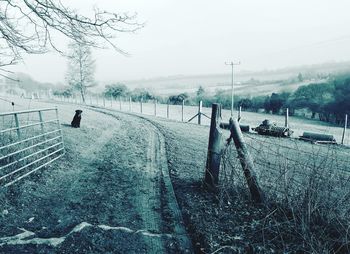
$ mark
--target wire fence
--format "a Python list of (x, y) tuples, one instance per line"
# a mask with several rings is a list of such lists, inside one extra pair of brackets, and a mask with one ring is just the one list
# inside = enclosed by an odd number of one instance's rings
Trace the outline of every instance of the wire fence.
[[(259, 184), (268, 202), (277, 203), (285, 207), (292, 208), (299, 212), (299, 215), (306, 218), (311, 217), (316, 213), (320, 213), (328, 218), (335, 218), (350, 219), (350, 149), (335, 145), (322, 145), (314, 144), (294, 139), (280, 138), (256, 135), (258, 134), (244, 133), (244, 139), (254, 163), (254, 170)], [(226, 144), (222, 154), (220, 185), (224, 191), (225, 195), (240, 194), (244, 193), (249, 195), (241, 165), (239, 163), (238, 154), (235, 146), (232, 141), (229, 145)]]
[[(188, 122), (190, 119), (192, 123), (198, 123), (209, 126), (210, 124), (210, 120), (211, 108), (202, 106), (200, 101), (197, 106), (185, 105), (184, 101), (177, 105), (160, 103), (155, 100), (149, 100), (135, 101), (128, 97), (113, 98), (94, 95), (87, 95), (86, 97), (85, 104), (87, 105), (103, 107), (123, 111), (165, 118), (177, 121)], [(297, 138), (303, 135), (303, 133), (309, 131), (321, 134), (328, 134), (333, 135), (338, 143), (340, 143), (344, 140), (344, 145), (350, 146), (350, 131), (346, 131), (344, 138), (342, 137), (344, 133), (344, 127), (333, 126), (324, 122), (297, 117), (290, 117), (289, 126), (293, 133), (292, 137)], [(272, 122), (274, 122), (279, 126), (284, 126), (285, 122), (285, 116), (278, 115), (262, 114), (244, 111), (244, 112), (238, 110), (234, 111), (234, 115), (240, 116), (242, 123), (249, 126), (252, 128), (257, 126), (267, 118)], [(62, 97), (53, 96), (52, 98), (59, 101), (77, 104), (83, 104), (81, 97), (77, 96), (69, 97)], [(230, 110), (221, 110), (222, 119), (229, 119), (231, 115)]]
[(0, 187), (7, 187), (57, 160), (64, 154), (64, 146), (62, 132), (59, 121), (57, 108), (44, 108), (42, 109), (8, 112), (0, 113)]

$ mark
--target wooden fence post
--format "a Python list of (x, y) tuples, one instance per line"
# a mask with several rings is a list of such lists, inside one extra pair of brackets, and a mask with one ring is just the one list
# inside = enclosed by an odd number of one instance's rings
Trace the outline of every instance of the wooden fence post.
[(219, 126), (220, 113), (221, 109), (219, 104), (214, 103), (212, 106), (211, 122), (209, 136), (209, 140), (207, 156), (205, 176), (204, 180), (207, 185), (214, 188), (218, 185), (219, 173), (221, 158), (221, 147), (222, 133)]
[(202, 101), (199, 101), (198, 116), (198, 124), (201, 125), (201, 121), (202, 111)]
[(248, 151), (247, 146), (244, 141), (242, 132), (241, 132), (239, 124), (237, 120), (230, 118), (231, 131), (231, 136), (235, 144), (240, 162), (242, 166), (244, 175), (246, 179), (251, 196), (254, 201), (259, 203), (264, 202), (264, 197), (262, 192), (259, 186), (255, 175), (254, 168), (254, 164), (252, 159)]
[(110, 100), (110, 106), (112, 109), (113, 105), (113, 97), (111, 95)]
[(119, 97), (119, 109), (122, 110), (122, 104), (121, 97)]
[(238, 117), (238, 123), (241, 119), (241, 114), (242, 108), (243, 107), (239, 106)]
[(289, 126), (289, 110), (290, 109), (286, 108), (285, 119), (285, 127), (288, 128)]
[(182, 122), (184, 122), (184, 106), (185, 102), (186, 101), (182, 100)]
[(344, 141), (346, 133), (347, 127), (348, 117), (347, 113), (345, 116), (345, 120), (344, 127), (343, 131), (341, 144), (344, 145)]
[(129, 97), (129, 110), (131, 113), (132, 109), (132, 104), (131, 97)]
[(105, 109), (105, 96), (103, 96), (103, 106)]
[(167, 106), (167, 118), (169, 118), (169, 108), (170, 106), (168, 101)]
[(141, 97), (140, 104), (140, 109), (142, 115), (143, 112), (143, 100)]
[(39, 119), (41, 127), (41, 130), (43, 134), (44, 132), (44, 126), (42, 113), (39, 109), (38, 114), (39, 112)]
[(17, 134), (18, 138), (21, 138), (20, 128), (18, 116), (16, 113), (14, 115), (16, 127)]
[(157, 116), (157, 101), (155, 98), (154, 103), (154, 116)]

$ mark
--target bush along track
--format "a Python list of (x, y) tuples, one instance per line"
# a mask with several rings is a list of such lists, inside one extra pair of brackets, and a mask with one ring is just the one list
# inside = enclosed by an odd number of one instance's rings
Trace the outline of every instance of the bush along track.
[[(104, 111), (85, 108), (81, 129), (73, 129), (67, 124), (63, 124), (67, 154), (65, 159), (6, 189), (2, 189), (0, 193), (1, 208), (0, 212), (0, 253), (191, 253), (192, 249), (184, 228), (169, 177), (165, 154), (164, 139), (155, 127), (148, 122), (134, 116)], [(60, 105), (60, 112), (72, 112), (73, 107), (68, 105)], [(69, 123), (71, 115), (63, 115), (63, 123)]]

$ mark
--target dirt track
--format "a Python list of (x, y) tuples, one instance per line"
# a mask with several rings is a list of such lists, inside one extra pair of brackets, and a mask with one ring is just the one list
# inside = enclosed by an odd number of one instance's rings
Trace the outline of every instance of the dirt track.
[(164, 139), (156, 128), (147, 121), (136, 117), (109, 111), (99, 111), (84, 109), (81, 129), (73, 129), (69, 125), (75, 107), (62, 104), (59, 108), (62, 120), (67, 154), (63, 160), (7, 189), (0, 191), (0, 253), (180, 253), (190, 252), (190, 245), (184, 229), (169, 178), (164, 148)]

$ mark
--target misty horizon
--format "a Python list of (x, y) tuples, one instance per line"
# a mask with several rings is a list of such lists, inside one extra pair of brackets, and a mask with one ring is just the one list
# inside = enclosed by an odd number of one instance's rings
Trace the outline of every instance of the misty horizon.
[[(246, 2), (247, 1), (224, 1), (219, 4), (208, 1), (170, 1), (164, 2), (155, 0), (145, 3), (134, 1), (123, 2), (97, 1), (92, 0), (86, 1), (79, 0), (74, 2), (62, 1), (67, 5), (84, 13), (90, 13), (94, 5), (104, 9), (138, 14), (138, 20), (145, 23), (145, 27), (132, 34), (120, 34), (116, 41), (117, 46), (131, 54), (127, 57), (112, 50), (93, 50), (93, 56), (96, 61), (96, 81), (103, 82), (148, 79), (182, 75), (230, 74), (230, 68), (224, 65), (225, 61), (241, 60), (242, 65), (235, 67), (235, 72), (246, 71), (275, 70), (295, 66), (309, 65), (332, 62), (350, 61), (350, 34), (346, 32), (350, 19), (347, 13), (350, 3), (346, 1), (339, 1), (335, 3), (328, 1), (315, 1), (301, 2), (289, 1), (281, 3), (275, 0)], [(24, 55), (23, 62), (9, 68), (11, 71), (27, 73), (40, 82), (64, 83), (67, 69), (67, 59), (55, 52), (42, 55)], [(67, 39), (56, 36), (56, 40), (61, 49), (65, 50), (68, 43)]]

